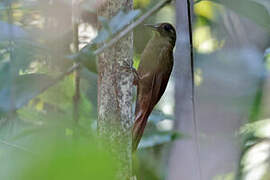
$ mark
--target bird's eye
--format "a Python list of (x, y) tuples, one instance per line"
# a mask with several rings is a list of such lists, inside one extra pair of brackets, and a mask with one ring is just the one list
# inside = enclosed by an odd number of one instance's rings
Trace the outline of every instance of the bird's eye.
[(166, 25), (165, 23), (164, 28), (166, 31), (170, 31), (171, 30), (171, 26), (167, 24)]

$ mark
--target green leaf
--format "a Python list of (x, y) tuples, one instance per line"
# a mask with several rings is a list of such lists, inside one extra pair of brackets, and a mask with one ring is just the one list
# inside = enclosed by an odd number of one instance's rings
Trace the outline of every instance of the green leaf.
[(222, 4), (227, 7), (231, 9), (235, 12), (243, 16), (248, 18), (253, 21), (259, 25), (263, 26), (265, 28), (269, 31), (270, 31), (270, 22), (269, 7), (269, 3), (264, 2), (264, 0), (213, 0), (211, 1), (216, 2)]
[[(68, 180), (80, 179), (83, 180), (115, 180), (116, 169), (118, 162), (113, 160), (112, 155), (107, 152), (105, 148), (99, 148), (97, 145), (97, 140), (93, 138), (87, 141), (80, 139), (76, 141), (72, 138), (54, 136), (47, 135), (51, 138), (32, 137), (31, 141), (36, 143), (30, 144), (22, 144), (19, 149), (18, 144), (8, 142), (12, 147), (6, 150), (1, 146), (0, 167), (0, 179), (6, 180), (11, 179), (29, 180), (30, 179), (47, 180), (51, 179)], [(26, 151), (30, 149), (33, 153), (26, 153), (23, 151), (19, 151), (23, 147)], [(18, 150), (13, 151), (14, 147)]]
[(252, 1), (262, 5), (263, 6), (267, 9), (269, 16), (270, 14), (270, 4), (269, 0), (250, 0)]
[[(28, 74), (16, 76), (12, 81), (8, 73), (7, 74), (9, 67), (6, 65), (2, 71), (0, 71), (0, 104), (0, 114), (19, 109), (20, 108), (27, 103), (33, 98), (40, 94), (43, 90), (46, 87), (53, 83), (54, 81), (52, 78), (46, 75), (42, 74)], [(12, 99), (13, 100), (14, 106), (15, 107), (12, 107), (11, 100)], [(11, 96), (11, 92), (13, 92), (14, 97), (13, 98)]]
[[(41, 61), (42, 57), (46, 55), (52, 54), (52, 51), (42, 45), (38, 43), (33, 40), (29, 39), (19, 40), (21, 39), (15, 39), (11, 45), (6, 41), (0, 41), (0, 62), (3, 61), (8, 61), (6, 62), (12, 61), (12, 65), (14, 73), (18, 74), (20, 72), (24, 72), (28, 69), (30, 64), (35, 61)], [(10, 49), (12, 50), (10, 53)]]
[(9, 24), (5, 22), (1, 21), (0, 22), (0, 30), (1, 28), (0, 35), (0, 39), (1, 41), (6, 40), (7, 40), (11, 37), (13, 39), (23, 39), (28, 37), (28, 35), (22, 28), (18, 26), (13, 24)]
[(102, 43), (108, 40), (110, 36), (115, 34), (117, 33), (123, 28), (132, 22), (141, 12), (140, 10), (135, 10), (131, 11), (127, 12), (129, 13), (122, 12), (124, 11), (119, 11), (116, 16), (115, 16), (109, 21), (107, 20), (103, 17), (99, 17), (99, 19), (103, 25), (103, 27), (100, 31), (98, 35), (93, 41), (93, 43)]
[(97, 66), (96, 57), (93, 53), (93, 49), (91, 45), (86, 45), (83, 49), (79, 50), (81, 51), (72, 55), (70, 55), (66, 57), (68, 60), (75, 61), (80, 63), (89, 70), (89, 71), (94, 73), (97, 74)]
[(79, 52), (75, 54), (67, 56), (66, 58), (70, 60), (82, 63), (87, 69), (91, 72), (97, 73), (96, 61), (96, 57), (94, 53), (93, 54), (96, 45), (101, 43), (105, 43), (111, 36), (116, 34), (117, 33), (122, 29), (129, 24), (140, 14), (140, 10), (134, 10), (127, 13), (122, 12), (124, 11), (119, 11), (117, 15), (113, 17), (110, 21), (103, 17), (99, 17), (99, 21), (102, 23), (103, 27), (99, 32), (97, 37), (92, 41), (92, 44), (87, 45)]
[(35, 61), (37, 56), (36, 51), (37, 53), (37, 48), (34, 44), (30, 44), (30, 43), (23, 41), (25, 42), (20, 42), (16, 41), (16, 43), (13, 48), (14, 48), (13, 53), (13, 60), (12, 58), (13, 64), (14, 69), (15, 67), (16, 72), (19, 72), (19, 70), (25, 71), (29, 66), (31, 62)]
[(109, 27), (112, 33), (114, 34), (121, 30), (123, 28), (127, 25), (131, 23), (141, 12), (140, 10), (132, 10), (134, 11), (130, 11), (127, 13), (122, 12), (124, 11), (120, 11), (117, 15), (113, 17), (109, 23)]

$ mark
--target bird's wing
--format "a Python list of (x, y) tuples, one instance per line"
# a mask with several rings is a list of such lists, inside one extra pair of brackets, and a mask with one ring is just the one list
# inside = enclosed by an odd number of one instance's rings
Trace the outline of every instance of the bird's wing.
[(162, 96), (165, 91), (166, 88), (168, 83), (171, 72), (172, 71), (168, 71), (168, 72), (157, 73), (155, 76), (154, 81), (155, 79), (153, 87), (152, 95), (151, 100), (152, 98), (151, 105), (152, 110), (154, 107), (158, 102)]
[[(147, 116), (146, 119), (146, 121), (148, 117), (152, 111), (154, 107), (158, 102), (162, 96), (166, 88), (170, 75), (171, 71), (167, 71), (169, 72), (163, 72), (155, 73), (155, 75), (153, 76), (151, 88), (148, 92), (149, 93), (145, 94), (141, 97), (140, 96), (137, 102), (138, 110), (140, 110), (136, 113), (136, 117), (137, 115), (142, 116)], [(145, 112), (143, 113), (139, 112), (141, 111)]]
[[(133, 126), (132, 135), (133, 136), (132, 145), (133, 152), (136, 151), (138, 145), (143, 134), (145, 126), (146, 126), (147, 120), (152, 110), (151, 108), (152, 104), (152, 94), (154, 83), (153, 79), (148, 77), (145, 78), (140, 80), (145, 82), (143, 83), (149, 83), (149, 87), (147, 90), (145, 87), (141, 87), (139, 83), (139, 85), (137, 91), (137, 96), (135, 114), (135, 121)], [(156, 77), (154, 76), (153, 76), (154, 78)]]
[(158, 102), (163, 94), (165, 90), (170, 76), (170, 72), (167, 72), (163, 73), (156, 73), (153, 77), (152, 82), (152, 86), (149, 92), (150, 93), (145, 94), (142, 96), (138, 97), (136, 105), (135, 122), (133, 128), (133, 151), (135, 151), (136, 150), (144, 131), (145, 125), (146, 127), (147, 120), (154, 107)]
[(160, 60), (159, 63), (160, 63), (159, 68), (155, 72), (154, 82), (152, 88), (153, 89), (152, 94), (152, 104), (151, 108), (153, 109), (154, 107), (158, 102), (162, 96), (167, 86), (173, 66), (173, 57), (172, 52), (164, 48), (162, 53), (161, 54)]
[[(147, 62), (147, 64), (140, 64), (139, 69), (139, 75), (146, 75), (145, 78), (140, 79), (139, 85), (137, 91), (137, 98), (135, 114), (135, 122), (133, 128), (133, 151), (136, 151), (137, 147), (142, 136), (147, 122), (147, 120), (154, 107), (158, 102), (163, 94), (165, 90), (172, 70), (173, 64), (173, 57), (172, 52), (164, 48), (161, 53), (156, 62), (161, 63), (157, 66), (154, 64), (152, 64), (152, 68), (149, 68), (149, 66), (143, 66), (145, 65), (149, 65), (150, 61)], [(145, 60), (141, 62), (146, 62)], [(152, 72), (149, 74), (147, 73)]]

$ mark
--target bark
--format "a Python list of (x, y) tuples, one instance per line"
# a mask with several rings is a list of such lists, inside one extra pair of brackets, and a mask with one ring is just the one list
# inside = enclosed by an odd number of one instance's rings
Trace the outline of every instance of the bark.
[[(98, 131), (100, 136), (105, 140), (109, 150), (113, 153), (116, 160), (119, 164), (118, 168), (117, 179), (129, 179), (131, 176), (132, 153), (131, 152), (131, 128), (133, 123), (132, 112), (132, 86), (133, 76), (131, 71), (126, 71), (120, 66), (125, 66), (124, 62), (131, 64), (133, 57), (133, 35), (131, 33), (115, 44), (110, 48), (104, 51), (99, 57), (98, 68), (99, 72), (98, 83)], [(98, 15), (103, 17), (110, 18), (115, 15), (120, 9), (129, 10), (133, 8), (133, 0), (108, 0), (98, 11)]]
[[(76, 124), (80, 123), (79, 122), (79, 113), (80, 95), (80, 69), (78, 69), (74, 71), (74, 80), (75, 90), (73, 98), (73, 119)], [(72, 15), (73, 33), (73, 41), (74, 53), (78, 53), (79, 51), (79, 27), (78, 4), (77, 0), (73, 0), (72, 5)], [(76, 65), (79, 63), (73, 63)]]
[(178, 35), (176, 44), (175, 57), (175, 86), (176, 90), (175, 97), (176, 99), (175, 112), (176, 121), (175, 126), (176, 130), (180, 131), (188, 136), (188, 138), (182, 139), (176, 142), (173, 146), (171, 151), (171, 155), (169, 161), (169, 175), (168, 179), (171, 180), (187, 179), (192, 180), (200, 180), (200, 163), (198, 151), (196, 122), (194, 114), (193, 89), (193, 67), (192, 47), (191, 24), (190, 9), (193, 9), (189, 5), (188, 0), (177, 0), (176, 3), (176, 18), (177, 33)]

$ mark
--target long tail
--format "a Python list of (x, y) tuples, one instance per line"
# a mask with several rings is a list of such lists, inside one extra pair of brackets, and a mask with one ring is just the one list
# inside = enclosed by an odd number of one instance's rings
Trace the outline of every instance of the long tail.
[(132, 139), (133, 137), (132, 144), (132, 152), (135, 152), (137, 149), (139, 143), (143, 134), (147, 121), (148, 118), (150, 113), (146, 110), (144, 111), (140, 110), (136, 115), (135, 117), (135, 121), (132, 132)]
[(135, 119), (132, 132), (132, 152), (134, 152), (136, 151), (143, 134), (145, 127), (147, 123), (148, 118), (154, 107), (157, 101), (155, 102), (153, 102), (153, 91), (156, 77), (154, 75), (154, 79), (152, 80), (152, 84), (150, 92), (147, 92), (150, 94), (145, 93), (144, 96), (140, 96), (140, 88), (138, 84), (137, 95), (137, 97), (135, 113)]

